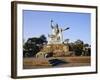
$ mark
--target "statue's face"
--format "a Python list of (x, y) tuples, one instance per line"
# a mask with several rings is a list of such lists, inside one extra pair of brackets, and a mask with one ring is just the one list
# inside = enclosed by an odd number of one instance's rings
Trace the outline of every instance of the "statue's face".
[(51, 30), (53, 30), (53, 34), (56, 35), (60, 32), (59, 31), (58, 24), (56, 24), (54, 28)]
[(56, 27), (57, 30), (58, 28), (58, 24), (57, 23), (55, 27)]
[(58, 26), (56, 26), (54, 30), (55, 34), (57, 35), (59, 32)]

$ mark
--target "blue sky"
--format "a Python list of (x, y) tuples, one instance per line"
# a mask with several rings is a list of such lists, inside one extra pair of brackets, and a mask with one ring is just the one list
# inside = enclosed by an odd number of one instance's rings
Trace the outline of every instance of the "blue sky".
[(34, 37), (38, 37), (43, 34), (44, 34), (47, 38), (49, 33), (50, 35), (52, 28), (51, 30), (50, 24), (51, 18), (54, 22), (54, 24), (58, 23), (59, 27), (63, 28), (70, 27), (70, 29), (64, 32), (63, 31), (64, 39), (70, 39), (70, 42), (76, 41), (78, 39), (82, 40), (86, 43), (89, 43), (90, 45), (91, 39), (91, 24), (90, 26), (91, 14), (89, 13), (83, 13), (67, 12), (58, 12), (42, 11), (37, 11), (27, 10), (23, 10), (23, 37), (26, 41), (29, 38)]

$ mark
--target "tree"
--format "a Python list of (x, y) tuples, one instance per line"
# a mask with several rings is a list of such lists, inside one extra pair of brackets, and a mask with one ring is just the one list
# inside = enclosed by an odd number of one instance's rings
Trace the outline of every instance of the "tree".
[[(23, 51), (23, 56), (26, 57), (31, 57), (35, 56), (35, 54), (39, 51), (39, 47), (37, 46), (35, 45), (37, 44), (31, 44), (33, 43), (29, 40), (28, 40), (23, 47), (24, 48)], [(29, 41), (29, 42), (28, 43), (28, 41)]]
[(84, 55), (89, 56), (91, 55), (91, 46), (87, 43), (85, 44), (84, 45)]
[(70, 39), (65, 39), (65, 41), (64, 42), (68, 44)]
[(47, 42), (47, 37), (46, 39), (45, 35), (41, 35), (40, 38), (41, 40), (42, 38), (43, 42)]
[(41, 36), (37, 38), (38, 37), (28, 38), (27, 42), (23, 45), (23, 56), (26, 57), (32, 57), (36, 55), (41, 49), (43, 47), (44, 43), (47, 43), (47, 39), (46, 39), (45, 35), (41, 35)]
[(83, 50), (83, 46), (84, 42), (82, 40), (78, 40), (76, 41), (75, 42), (74, 48), (75, 54), (75, 55), (79, 56), (82, 55)]
[(75, 44), (71, 42), (70, 44), (69, 42), (69, 51), (74, 51), (74, 46)]
[(89, 47), (89, 44), (87, 43), (83, 45), (85, 46), (83, 47)]
[(75, 41), (75, 44), (82, 44), (83, 46), (84, 42), (82, 40), (78, 39), (79, 40)]

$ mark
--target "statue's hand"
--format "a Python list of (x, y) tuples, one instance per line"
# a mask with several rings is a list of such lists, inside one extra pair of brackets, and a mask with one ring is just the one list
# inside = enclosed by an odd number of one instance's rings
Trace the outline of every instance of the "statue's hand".
[(70, 27), (66, 27), (68, 28), (61, 30), (64, 31), (70, 29)]
[(50, 21), (53, 22), (53, 20)]

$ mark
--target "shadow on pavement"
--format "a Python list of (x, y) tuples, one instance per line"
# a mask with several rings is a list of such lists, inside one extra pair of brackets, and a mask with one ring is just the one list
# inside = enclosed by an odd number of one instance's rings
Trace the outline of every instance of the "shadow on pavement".
[(51, 66), (56, 66), (68, 63), (68, 62), (58, 59), (52, 59), (48, 61), (50, 62), (49, 63), (53, 65)]

